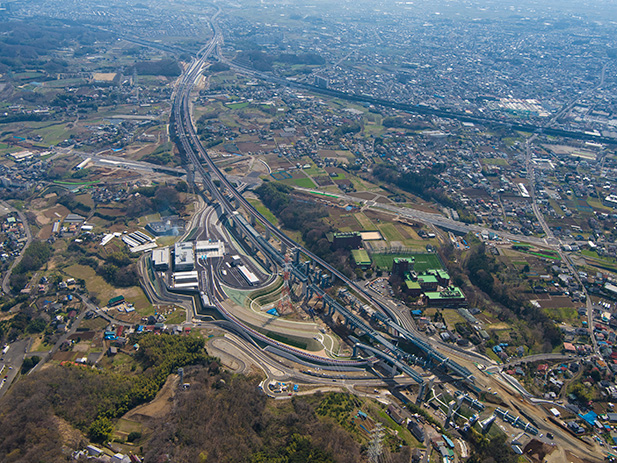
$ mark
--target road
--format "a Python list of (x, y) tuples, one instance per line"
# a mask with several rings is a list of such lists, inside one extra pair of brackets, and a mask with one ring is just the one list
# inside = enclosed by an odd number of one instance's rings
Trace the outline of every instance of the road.
[[(562, 249), (560, 240), (556, 239), (552, 231), (548, 225), (543, 215), (535, 198), (535, 165), (533, 161), (532, 145), (537, 136), (536, 132), (526, 140), (525, 149), (525, 161), (527, 173), (528, 185), (528, 190), (531, 197), (533, 212), (538, 222), (541, 226), (545, 234), (546, 244), (556, 250), (572, 276), (577, 282), (585, 296), (587, 313), (587, 320), (589, 329), (593, 331), (593, 304), (585, 286), (580, 278), (577, 270), (569, 257)], [(578, 101), (589, 96), (590, 94), (604, 85), (607, 65), (605, 64), (602, 68), (598, 84), (592, 88), (576, 96), (557, 113), (544, 123), (542, 127), (547, 127), (574, 107)], [(591, 331), (591, 339), (594, 353), (600, 355), (596, 338)]]
[[(1, 373), (0, 374), (0, 399), (8, 391), (12, 383), (19, 374), (25, 356), (25, 352), (31, 342), (30, 337), (10, 344), (8, 352), (1, 357), (0, 364)], [(6, 376), (6, 382), (4, 380)]]
[(381, 99), (369, 95), (353, 93), (331, 89), (278, 77), (270, 73), (258, 71), (254, 69), (242, 66), (219, 55), (220, 60), (230, 66), (235, 71), (256, 78), (283, 86), (302, 90), (355, 102), (369, 103), (374, 105), (401, 110), (414, 114), (430, 115), (442, 118), (475, 123), (487, 126), (500, 126), (510, 130), (532, 133), (543, 132), (548, 135), (581, 140), (591, 140), (601, 143), (616, 144), (617, 139), (583, 132), (578, 132), (557, 128), (549, 127), (547, 123), (540, 125), (521, 123), (509, 118), (498, 119), (421, 105)]
[[(349, 195), (338, 193), (328, 193), (328, 195), (351, 202), (363, 202), (367, 208), (378, 210), (385, 211), (410, 219), (440, 227), (446, 229), (458, 229), (462, 233), (480, 233), (486, 231), (492, 232), (504, 239), (524, 242), (542, 247), (550, 247), (554, 249), (555, 245), (549, 245), (544, 239), (531, 236), (520, 235), (493, 229), (486, 226), (468, 224), (448, 218), (439, 214), (421, 211), (411, 208), (400, 207), (388, 204), (383, 204)], [(321, 194), (315, 190), (299, 187), (294, 187), (295, 190), (306, 192), (306, 193)]]
[[(363, 297), (381, 313), (385, 311), (391, 318), (396, 319), (391, 309), (385, 307), (355, 282), (349, 279), (325, 262), (286, 236), (277, 228), (270, 223), (258, 212), (252, 206), (217, 167), (201, 144), (195, 132), (190, 109), (189, 99), (193, 84), (200, 76), (205, 60), (217, 47), (220, 32), (215, 28), (215, 36), (200, 54), (201, 58), (193, 62), (182, 78), (180, 84), (174, 93), (174, 120), (179, 142), (194, 165), (196, 170), (200, 170), (215, 201), (219, 203), (226, 214), (238, 214), (235, 207), (230, 207), (229, 200), (221, 194), (219, 188), (212, 188), (212, 183), (208, 180), (212, 174), (220, 179), (221, 189), (227, 193), (231, 193), (235, 201), (239, 205), (262, 224), (268, 231), (272, 235), (288, 248), (298, 248), (301, 253), (340, 280), (357, 294)], [(215, 282), (212, 287), (207, 290), (219, 310), (229, 320), (240, 330), (248, 333), (255, 338), (259, 335), (245, 325), (238, 319), (231, 316), (219, 301), (221, 295)], [(400, 333), (410, 331), (391, 321), (386, 322)], [(429, 218), (434, 221), (445, 220), (435, 213)], [(257, 237), (251, 236), (258, 248), (262, 241)], [(434, 345), (432, 341), (422, 337), (424, 343)], [(548, 246), (543, 239), (538, 245)], [(251, 229), (246, 229), (247, 236), (251, 234)], [(521, 237), (517, 236), (513, 238), (519, 241)], [(213, 275), (211, 267), (209, 275)], [(492, 381), (498, 378), (488, 378)]]
[[(215, 35), (199, 54), (200, 58), (193, 61), (180, 80), (174, 92), (172, 116), (176, 138), (196, 171), (200, 172), (215, 201), (221, 206), (224, 212), (234, 218), (234, 223), (244, 229), (247, 237), (272, 261), (281, 264), (284, 259), (281, 253), (253, 229), (231, 204), (226, 195), (222, 194), (221, 190), (231, 194), (236, 204), (241, 206), (266, 228), (266, 232), (275, 237), (289, 249), (298, 249), (301, 253), (340, 280), (352, 290), (363, 297), (381, 314), (385, 311), (384, 320), (396, 332), (425, 351), (430, 356), (438, 359), (443, 366), (456, 372), (465, 378), (472, 379), (472, 372), (435, 350), (431, 340), (412, 333), (388, 318), (391, 312), (377, 301), (359, 285), (327, 262), (306, 249), (283, 233), (252, 206), (219, 169), (204, 148), (196, 132), (192, 119), (190, 96), (194, 85), (201, 77), (201, 71), (207, 58), (216, 50), (221, 37), (220, 32), (214, 24)], [(222, 314), (255, 337), (286, 351), (302, 357), (321, 361), (325, 359), (274, 341), (247, 325), (228, 311), (213, 294), (207, 294)], [(370, 327), (364, 320), (338, 304), (336, 310), (344, 312), (345, 318), (352, 320), (355, 326), (367, 333), (396, 357), (408, 358), (408, 354), (403, 352)], [(394, 358), (389, 357), (393, 363), (404, 369), (418, 380), (417, 374)], [(353, 361), (331, 360), (342, 365), (358, 364)], [(210, 180), (211, 173), (220, 179), (220, 187)], [(373, 354), (388, 357), (390, 354), (372, 349)], [(313, 285), (314, 292), (322, 290)], [(209, 171), (203, 165), (204, 160)]]
[(31, 243), (32, 239), (31, 231), (26, 218), (24, 214), (7, 203), (3, 201), (0, 201), (0, 204), (10, 211), (16, 213), (23, 224), (27, 239), (27, 240), (19, 255), (13, 262), (5, 274), (2, 280), (2, 289), (5, 294), (10, 294), (10, 289), (9, 282), (10, 276), (13, 270), (21, 261), (24, 255), (26, 250)]

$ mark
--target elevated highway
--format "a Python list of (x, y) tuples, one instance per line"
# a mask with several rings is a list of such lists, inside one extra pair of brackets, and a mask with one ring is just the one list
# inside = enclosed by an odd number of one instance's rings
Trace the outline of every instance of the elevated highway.
[[(467, 380), (473, 381), (473, 376), (469, 370), (435, 350), (429, 342), (410, 332), (396, 322), (382, 313), (381, 305), (361, 287), (327, 262), (311, 252), (287, 236), (271, 223), (251, 205), (218, 168), (201, 143), (194, 127), (190, 107), (190, 95), (195, 83), (200, 76), (206, 61), (213, 53), (222, 41), (222, 36), (214, 22), (218, 12), (212, 17), (214, 34), (210, 42), (202, 49), (184, 73), (174, 93), (172, 109), (173, 129), (183, 151), (196, 170), (200, 173), (215, 202), (220, 204), (224, 214), (234, 218), (234, 224), (242, 228), (246, 236), (266, 255), (276, 264), (281, 265), (284, 261), (284, 252), (280, 252), (265, 239), (238, 213), (228, 197), (223, 194), (222, 190), (229, 192), (236, 204), (241, 206), (254, 219), (258, 220), (266, 230), (266, 234), (277, 238), (281, 243), (281, 248), (296, 248), (306, 257), (317, 264), (368, 301), (382, 316), (382, 320), (393, 333), (410, 342), (427, 355), (429, 361), (437, 361), (438, 365)], [(367, 322), (344, 307), (315, 285), (311, 285), (314, 292), (321, 292), (325, 301), (333, 307), (357, 328), (368, 334), (374, 342), (383, 347), (382, 355), (395, 365), (402, 359), (408, 359), (409, 355), (372, 328)], [(271, 339), (243, 324), (223, 307), (216, 295), (210, 294), (208, 298), (227, 319), (250, 331), (252, 335), (267, 343), (272, 343)], [(297, 264), (293, 269), (294, 275), (305, 282), (309, 278)], [(276, 348), (291, 349), (297, 354), (305, 356), (305, 353), (276, 342)], [(214, 184), (212, 174), (220, 180), (220, 187)], [(323, 357), (315, 360), (323, 361)]]

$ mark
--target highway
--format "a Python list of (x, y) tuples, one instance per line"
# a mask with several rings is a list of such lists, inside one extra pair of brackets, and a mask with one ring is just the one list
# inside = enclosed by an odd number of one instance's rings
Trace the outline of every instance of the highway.
[[(234, 71), (269, 82), (292, 88), (299, 89), (350, 101), (368, 103), (378, 106), (400, 110), (414, 114), (431, 115), (442, 118), (475, 123), (483, 125), (504, 127), (516, 131), (532, 133), (543, 133), (548, 135), (579, 140), (591, 140), (595, 142), (617, 145), (617, 138), (607, 137), (586, 132), (574, 131), (552, 127), (546, 122), (541, 125), (520, 122), (513, 119), (500, 119), (465, 113), (423, 105), (387, 100), (363, 94), (358, 94), (326, 88), (278, 77), (271, 74), (246, 67), (220, 56), (221, 61), (230, 66)], [(570, 103), (552, 117), (549, 122), (553, 122), (578, 101), (581, 97), (590, 93), (594, 89), (590, 89)], [(601, 73), (600, 82), (595, 88), (601, 87), (604, 83), (606, 64)]]
[[(302, 254), (325, 269), (372, 304), (377, 312), (382, 313), (382, 305), (361, 287), (325, 261), (288, 237), (269, 221), (251, 205), (218, 168), (203, 147), (195, 130), (191, 115), (190, 95), (195, 82), (199, 79), (206, 60), (216, 49), (222, 39), (221, 34), (214, 22), (219, 11), (212, 18), (214, 34), (211, 40), (199, 53), (182, 76), (173, 96), (172, 115), (176, 135), (186, 155), (193, 164), (195, 171), (200, 172), (208, 189), (212, 194), (215, 202), (221, 205), (223, 212), (231, 215), (240, 226), (245, 229), (246, 234), (262, 252), (280, 265), (285, 258), (251, 228), (243, 217), (239, 216), (228, 199), (220, 190), (226, 191), (232, 195), (235, 201), (260, 222), (269, 232), (288, 248), (295, 248), (300, 250)], [(438, 364), (445, 366), (466, 378), (473, 380), (471, 372), (433, 349), (431, 341), (412, 333), (392, 320), (388, 320), (387, 324), (395, 332), (426, 352), (430, 359), (438, 359)], [(386, 347), (397, 358), (407, 358), (405, 354), (372, 329), (364, 320), (360, 319), (332, 299), (331, 302), (348, 320), (353, 319), (354, 325), (370, 335), (375, 340)], [(253, 330), (226, 310), (221, 303), (221, 293), (212, 287), (212, 294), (207, 294), (210, 303), (214, 303), (219, 310), (226, 318), (243, 327), (258, 338), (265, 338), (262, 334)], [(220, 179), (221, 189), (214, 185), (209, 174), (214, 174)], [(311, 355), (291, 349), (297, 355), (310, 359)], [(285, 345), (279, 346), (285, 351), (291, 348)], [(267, 338), (262, 340), (272, 345), (272, 340)], [(203, 168), (203, 161), (208, 168), (208, 172)], [(383, 320), (387, 320), (387, 316), (383, 316)], [(315, 360), (324, 361), (320, 358)]]
[[(405, 326), (400, 325), (396, 314), (391, 307), (387, 307), (366, 291), (325, 262), (286, 236), (270, 223), (244, 199), (240, 192), (236, 190), (228, 179), (221, 173), (199, 141), (191, 119), (190, 106), (188, 102), (193, 83), (199, 77), (205, 60), (216, 47), (219, 31), (200, 55), (199, 59), (194, 61), (184, 75), (175, 93), (173, 105), (174, 111), (173, 116), (181, 145), (193, 163), (196, 171), (200, 171), (208, 188), (213, 186), (210, 175), (220, 178), (221, 190), (232, 195), (235, 201), (267, 228), (270, 234), (275, 237), (288, 248), (298, 248), (305, 256), (325, 269), (376, 308), (379, 320), (386, 324), (396, 334), (420, 346), (424, 346), (430, 354), (435, 355), (438, 364), (455, 363), (432, 348), (438, 344), (411, 331), (413, 327), (404, 322)], [(207, 291), (217, 309), (230, 321), (243, 338), (248, 334), (252, 337), (273, 345), (272, 340), (251, 329), (227, 311), (221, 302), (225, 296), (214, 281)], [(220, 203), (223, 215), (237, 213), (228, 200), (216, 187), (211, 192), (215, 203)], [(272, 246), (264, 240), (252, 235), (253, 229), (245, 228), (246, 236), (253, 240), (258, 247), (266, 243), (270, 248), (262, 248), (265, 254), (273, 251)], [(373, 339), (385, 347), (384, 353), (392, 352), (390, 341), (377, 332), (373, 332)], [(312, 360), (311, 356), (307, 356), (286, 345), (279, 345), (283, 355), (288, 352), (300, 359)], [(366, 322), (360, 321), (354, 317), (353, 322), (360, 330), (371, 329)], [(347, 364), (332, 362), (342, 368), (354, 366), (352, 361)], [(481, 382), (499, 380), (488, 375)], [(258, 350), (250, 350), (250, 356), (261, 355)], [(529, 402), (526, 406), (537, 412), (537, 408)], [(437, 221), (443, 219), (433, 215), (428, 219)], [(271, 257), (280, 264), (280, 252), (278, 256)], [(355, 379), (348, 379), (350, 386), (359, 380)], [(546, 241), (542, 240), (536, 244), (546, 246)], [(462, 352), (457, 352), (456, 356), (466, 358)], [(509, 390), (516, 389), (515, 385), (508, 384)], [(439, 345), (439, 350), (446, 350), (444, 346)], [(208, 274), (214, 275), (212, 266)], [(405, 381), (415, 381), (410, 376)], [(521, 237), (517, 236), (512, 238), (519, 241)], [(396, 382), (402, 382), (397, 376)], [(240, 223), (241, 228), (247, 226)], [(324, 361), (322, 357), (316, 361)], [(277, 350), (277, 356), (282, 355)], [(239, 222), (249, 223), (245, 220)], [(322, 383), (324, 378), (319, 378)], [(290, 371), (289, 374), (297, 374)], [(384, 311), (388, 316), (383, 315)]]

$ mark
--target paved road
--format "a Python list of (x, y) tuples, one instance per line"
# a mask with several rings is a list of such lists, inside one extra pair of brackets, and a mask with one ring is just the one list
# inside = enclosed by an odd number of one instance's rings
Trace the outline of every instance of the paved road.
[(26, 233), (27, 240), (19, 255), (13, 262), (8, 270), (5, 274), (2, 280), (2, 289), (6, 295), (10, 293), (9, 279), (12, 272), (16, 265), (21, 261), (26, 250), (31, 243), (32, 239), (31, 231), (26, 218), (24, 214), (20, 211), (14, 208), (9, 204), (3, 201), (0, 201), (0, 204), (10, 211), (16, 213), (22, 222)]
[[(26, 351), (30, 343), (30, 337), (10, 344), (9, 351), (0, 358), (4, 359), (0, 361), (0, 370), (4, 364), (4, 368), (0, 375), (0, 399), (9, 390), (10, 386), (17, 376), (19, 374)], [(6, 381), (3, 381), (6, 375)]]
[[(329, 195), (352, 202), (363, 202), (367, 208), (391, 212), (403, 217), (447, 229), (460, 229), (461, 232), (473, 232), (478, 233), (486, 231), (491, 231), (503, 238), (513, 241), (520, 241), (543, 247), (554, 247), (554, 245), (547, 244), (545, 240), (537, 237), (514, 234), (499, 230), (494, 230), (487, 226), (467, 224), (448, 218), (436, 213), (431, 213), (417, 210), (412, 208), (400, 207), (393, 205), (379, 203), (354, 196), (337, 193), (328, 193)], [(316, 189), (311, 189), (299, 187), (293, 187), (299, 191), (303, 191), (309, 193), (316, 193)]]

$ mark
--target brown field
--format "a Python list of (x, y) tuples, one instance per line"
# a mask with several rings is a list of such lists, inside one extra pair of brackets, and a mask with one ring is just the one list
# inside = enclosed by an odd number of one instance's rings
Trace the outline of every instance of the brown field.
[(83, 341), (87, 341), (92, 340), (96, 332), (92, 331), (77, 331), (77, 332), (71, 335), (68, 339), (72, 340), (76, 340), (80, 338)]
[(42, 227), (39, 231), (37, 235), (38, 238), (42, 240), (46, 240), (50, 237), (52, 232), (53, 226), (52, 224), (47, 224)]
[(66, 217), (70, 212), (67, 208), (59, 204), (49, 209), (36, 213), (36, 218), (37, 222), (41, 225), (47, 224), (57, 220)]
[(118, 208), (103, 207), (99, 207), (96, 211), (104, 215), (116, 217), (123, 217), (125, 214), (123, 210)]
[(147, 404), (138, 407), (128, 412), (121, 418), (128, 420), (144, 423), (154, 419), (164, 417), (171, 409), (171, 400), (175, 394), (178, 385), (179, 377), (175, 374), (169, 376), (163, 387), (152, 401)]
[(76, 353), (71, 351), (67, 352), (58, 351), (53, 355), (52, 359), (56, 361), (62, 362), (63, 361), (71, 361), (76, 357)]
[(316, 176), (318, 177), (313, 177), (313, 179), (317, 184), (319, 186), (329, 186), (334, 185), (333, 181), (332, 180), (329, 176)]
[(551, 299), (538, 301), (543, 308), (553, 308), (572, 307), (576, 307), (580, 305), (579, 303), (573, 303), (569, 297), (559, 296), (549, 296)]

